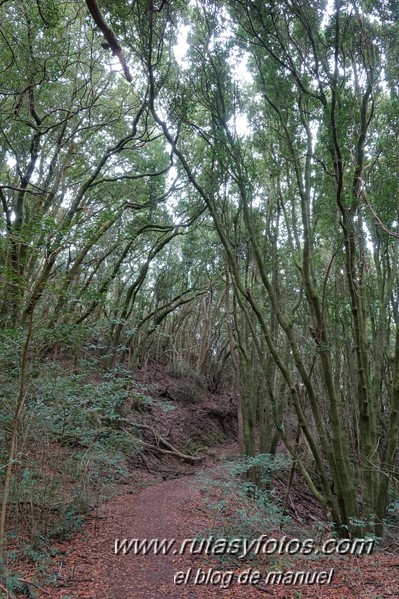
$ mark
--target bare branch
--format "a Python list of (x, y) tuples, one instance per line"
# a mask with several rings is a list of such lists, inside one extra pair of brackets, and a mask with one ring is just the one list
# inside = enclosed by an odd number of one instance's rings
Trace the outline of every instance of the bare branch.
[(106, 22), (99, 6), (96, 0), (86, 0), (87, 6), (96, 24), (103, 34), (113, 53), (120, 61), (125, 77), (128, 82), (132, 82), (132, 77), (131, 75), (120, 45), (114, 32), (110, 26)]
[(375, 220), (377, 225), (389, 236), (394, 238), (399, 239), (399, 234), (396, 233), (390, 230), (381, 220), (370, 203), (367, 196), (366, 192), (364, 190), (360, 193), (365, 202), (368, 208), (372, 214)]

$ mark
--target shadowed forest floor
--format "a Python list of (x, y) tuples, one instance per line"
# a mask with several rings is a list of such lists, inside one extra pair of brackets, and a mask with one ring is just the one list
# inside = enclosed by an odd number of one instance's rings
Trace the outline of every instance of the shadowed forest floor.
[[(29, 586), (30, 597), (58, 599), (189, 599), (219, 597), (224, 599), (270, 597), (290, 599), (380, 599), (399, 596), (399, 559), (396, 547), (376, 551), (373, 555), (328, 557), (314, 556), (263, 555), (241, 560), (232, 555), (229, 559), (196, 553), (157, 555), (115, 554), (115, 539), (175, 539), (177, 548), (184, 539), (223, 538), (230, 524), (250, 541), (262, 535), (272, 538), (316, 536), (318, 523), (322, 519), (319, 507), (299, 477), (295, 476), (287, 501), (289, 522), (284, 530), (279, 530), (278, 519), (256, 520), (252, 528), (257, 533), (249, 535), (251, 513), (247, 511), (247, 523), (241, 523), (241, 514), (248, 507), (225, 477), (226, 460), (232, 460), (238, 453), (234, 423), (234, 409), (228, 397), (214, 396), (171, 377), (162, 371), (152, 377), (154, 393), (160, 403), (138, 411), (136, 404), (129, 405), (126, 415), (142, 426), (149, 442), (153, 438), (150, 428), (163, 433), (174, 446), (203, 457), (200, 461), (191, 463), (171, 455), (147, 453), (142, 457), (132, 458), (129, 478), (115, 488), (117, 496), (95, 508), (77, 535), (55, 544), (56, 554), (41, 574), (30, 561), (21, 563), (19, 570), (23, 578), (37, 586)], [(273, 585), (265, 583), (266, 573), (273, 571), (313, 572), (329, 571), (334, 568), (331, 585)], [(275, 471), (272, 486), (279, 503), (286, 499), (288, 471), (283, 469)], [(238, 576), (250, 568), (260, 573), (260, 580), (257, 585), (239, 584)], [(218, 576), (217, 584), (194, 584), (198, 570)], [(191, 576), (186, 585), (174, 584), (174, 576), (179, 572), (186, 572), (191, 568)], [(195, 404), (186, 401), (186, 394), (198, 393)], [(175, 409), (166, 411), (161, 407), (171, 400)], [(274, 509), (272, 502), (266, 505), (266, 511)], [(54, 580), (53, 584), (45, 586), (44, 580)]]
[[(266, 586), (261, 582), (256, 586), (238, 585), (237, 578), (240, 573), (250, 566), (264, 574), (269, 570), (267, 557), (262, 557), (254, 564), (224, 565), (205, 555), (133, 555), (115, 555), (115, 539), (133, 538), (144, 539), (175, 539), (179, 542), (218, 527), (217, 518), (207, 510), (203, 500), (204, 488), (200, 481), (193, 476), (185, 476), (144, 488), (136, 493), (122, 495), (103, 505), (95, 516), (87, 522), (79, 536), (73, 541), (60, 546), (61, 554), (54, 559), (53, 567), (58, 572), (58, 580), (55, 587), (43, 589), (54, 599), (183, 599), (216, 596), (227, 599), (264, 597), (321, 599), (325, 598), (344, 599), (399, 597), (399, 558), (391, 553), (379, 551), (370, 556), (356, 557), (344, 556), (332, 559), (303, 560), (280, 567), (286, 570), (327, 570), (334, 568), (333, 580), (330, 586)], [(207, 572), (211, 567), (225, 573), (233, 571), (235, 575), (228, 588), (221, 588), (220, 584), (193, 584), (194, 575), (200, 567)], [(187, 585), (179, 586), (173, 583), (174, 575), (180, 571), (188, 572), (189, 567), (193, 569), (192, 579)]]

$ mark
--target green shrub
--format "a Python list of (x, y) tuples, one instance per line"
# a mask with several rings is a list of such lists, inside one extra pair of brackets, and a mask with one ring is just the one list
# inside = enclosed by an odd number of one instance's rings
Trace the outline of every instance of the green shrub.
[[(81, 524), (85, 514), (97, 504), (114, 493), (115, 483), (128, 480), (128, 461), (140, 451), (140, 443), (120, 427), (120, 407), (133, 397), (135, 401), (150, 405), (154, 402), (126, 371), (119, 369), (105, 374), (91, 370), (89, 374), (72, 372), (58, 363), (37, 361), (31, 370), (25, 409), (19, 433), (19, 451), (12, 478), (9, 502), (9, 521), (18, 536), (23, 535), (24, 542), (37, 550), (52, 538), (65, 538), (74, 533)], [(1, 446), (6, 452), (15, 399), (12, 394), (16, 390), (10, 382), (0, 388), (3, 400), (0, 405), (0, 434)], [(7, 461), (5, 452), (1, 463)]]
[[(205, 500), (208, 509), (216, 514), (220, 523), (217, 530), (207, 531), (208, 535), (212, 534), (215, 538), (232, 539), (250, 539), (279, 528), (282, 521), (289, 522), (289, 518), (283, 515), (283, 508), (280, 500), (273, 490), (255, 485), (248, 477), (255, 467), (261, 474), (260, 480), (264, 483), (270, 483), (274, 475), (278, 472), (286, 471), (290, 465), (288, 460), (283, 456), (267, 454), (260, 454), (254, 457), (239, 458), (227, 461), (209, 474), (199, 474), (199, 480), (204, 484)], [(231, 561), (232, 556), (224, 555), (221, 559)]]

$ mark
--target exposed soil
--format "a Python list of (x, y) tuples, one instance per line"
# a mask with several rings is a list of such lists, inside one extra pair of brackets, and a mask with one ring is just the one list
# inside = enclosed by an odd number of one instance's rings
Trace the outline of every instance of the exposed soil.
[[(399, 597), (399, 558), (392, 554), (380, 552), (369, 556), (298, 561), (283, 569), (299, 571), (318, 571), (334, 569), (331, 585), (266, 586), (261, 582), (256, 586), (238, 584), (237, 580), (239, 573), (248, 568), (249, 564), (230, 567), (200, 555), (153, 555), (115, 554), (115, 539), (135, 538), (140, 539), (176, 539), (177, 548), (183, 540), (205, 532), (216, 525), (215, 518), (204, 506), (201, 484), (192, 476), (162, 482), (143, 489), (137, 493), (119, 496), (102, 507), (96, 516), (87, 523), (79, 537), (65, 547), (66, 554), (57, 559), (58, 579), (56, 587), (45, 589), (53, 599), (180, 599), (202, 598), (217, 596), (227, 599), (267, 596), (289, 599), (302, 596), (311, 599), (354, 599)], [(199, 568), (208, 573), (211, 568), (222, 572), (221, 576), (227, 577), (229, 572), (235, 572), (228, 588), (221, 588), (221, 584), (193, 584)], [(185, 585), (174, 584), (174, 577), (177, 572), (186, 572), (192, 567), (190, 581)], [(260, 571), (263, 576), (270, 570), (267, 559), (262, 556), (253, 568)]]
[[(215, 396), (202, 389), (198, 381), (181, 380), (162, 371), (152, 373), (150, 381), (154, 397), (166, 403), (147, 407), (133, 402), (125, 408), (124, 416), (156, 431), (181, 452), (204, 457), (201, 461), (191, 463), (166, 453), (147, 452), (144, 459), (134, 457), (129, 484), (122, 486), (119, 495), (101, 506), (86, 522), (77, 537), (59, 544), (50, 569), (57, 581), (50, 587), (29, 586), (31, 596), (55, 599), (189, 599), (219, 597), (226, 599), (262, 597), (324, 599), (374, 599), (399, 596), (399, 557), (392, 552), (380, 551), (370, 556), (295, 558), (283, 556), (280, 564), (268, 556), (260, 556), (255, 563), (222, 562), (209, 555), (170, 552), (166, 555), (115, 554), (115, 539), (175, 539), (178, 548), (184, 539), (194, 539), (198, 535), (209, 536), (209, 531), (219, 531), (222, 525), (238, 517), (234, 497), (229, 507), (219, 512), (208, 510), (204, 498), (210, 490), (194, 475), (203, 469), (211, 478), (217, 476), (214, 469), (225, 456), (236, 455), (234, 407), (228, 397)], [(265, 574), (271, 570), (324, 571), (330, 572), (333, 567), (331, 585), (265, 585)], [(310, 526), (320, 518), (317, 506), (307, 490), (297, 481), (290, 494), (289, 513), (298, 525)], [(239, 584), (238, 577), (250, 567), (259, 572), (261, 580), (255, 585)], [(187, 573), (192, 568), (187, 584), (175, 584), (174, 577), (179, 572)], [(285, 494), (286, 480), (277, 478), (274, 483), (281, 497)], [(155, 442), (153, 433), (144, 428), (141, 435), (150, 442)], [(25, 576), (32, 581), (38, 580), (38, 576), (27, 568)], [(283, 533), (271, 530), (260, 532), (271, 537)], [(206, 574), (214, 577), (206, 583), (202, 580)], [(163, 409), (172, 403), (174, 410)]]

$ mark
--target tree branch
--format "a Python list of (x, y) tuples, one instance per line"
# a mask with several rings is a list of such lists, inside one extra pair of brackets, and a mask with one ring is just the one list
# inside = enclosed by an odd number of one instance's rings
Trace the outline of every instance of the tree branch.
[(125, 78), (129, 82), (133, 81), (131, 75), (120, 45), (114, 32), (110, 26), (106, 22), (99, 6), (96, 0), (86, 0), (87, 6), (96, 24), (103, 34), (113, 53), (119, 60), (123, 70)]
[(375, 220), (375, 224), (379, 226), (385, 233), (391, 237), (398, 239), (399, 239), (399, 234), (396, 233), (390, 230), (381, 220), (370, 203), (367, 196), (366, 192), (362, 189), (361, 195), (365, 202), (368, 208), (372, 214)]

